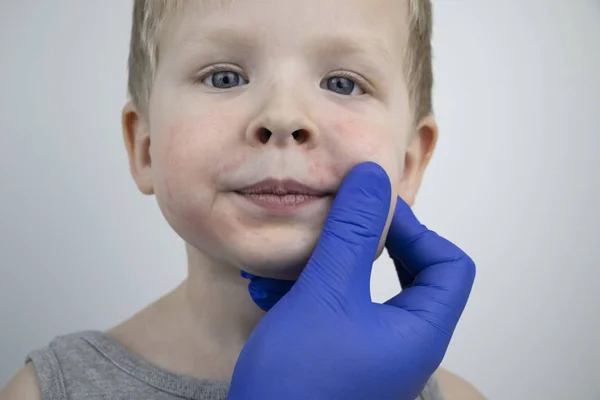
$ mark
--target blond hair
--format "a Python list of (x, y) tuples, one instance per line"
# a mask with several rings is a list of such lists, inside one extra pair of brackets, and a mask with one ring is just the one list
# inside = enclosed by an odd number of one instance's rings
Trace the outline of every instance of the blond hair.
[[(134, 0), (133, 20), (129, 59), (128, 63), (129, 67), (128, 89), (133, 102), (142, 112), (146, 112), (154, 78), (159, 59), (159, 38), (162, 26), (168, 16), (179, 8), (183, 0)], [(432, 112), (432, 91), (433, 81), (431, 39), (432, 33), (432, 11), (431, 0), (408, 0), (409, 14), (408, 26), (409, 32), (406, 48), (404, 71), (406, 76), (411, 106), (415, 124)], [(232, 0), (208, 0), (226, 3)]]

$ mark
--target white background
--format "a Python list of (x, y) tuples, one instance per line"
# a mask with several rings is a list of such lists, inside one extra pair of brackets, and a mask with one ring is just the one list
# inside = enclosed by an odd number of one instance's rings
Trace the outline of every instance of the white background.
[[(436, 108), (441, 131), (440, 142), (415, 208), (422, 221), (464, 248), (478, 262), (478, 276), (472, 297), (443, 365), (469, 380), (491, 399), (600, 399), (600, 109), (600, 2), (595, 0), (440, 0), (435, 2)], [(55, 335), (83, 329), (105, 329), (120, 321), (176, 285), (185, 276), (184, 246), (164, 221), (153, 198), (139, 195), (130, 177), (120, 129), (120, 112), (126, 98), (126, 62), (130, 29), (130, 1), (28, 0), (0, 0), (0, 387), (19, 368), (27, 352), (50, 341)], [(389, 260), (378, 260), (373, 283), (374, 299), (384, 300), (398, 289)]]

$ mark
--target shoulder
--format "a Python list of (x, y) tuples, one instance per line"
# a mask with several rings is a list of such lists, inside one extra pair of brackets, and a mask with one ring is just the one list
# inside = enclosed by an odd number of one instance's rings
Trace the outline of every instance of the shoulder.
[[(31, 400), (40, 400), (45, 397), (56, 399), (67, 399), (64, 385), (62, 365), (69, 365), (82, 366), (76, 362), (81, 360), (92, 350), (87, 350), (83, 344), (86, 332), (80, 332), (71, 334), (58, 336), (47, 345), (32, 351), (27, 355), (25, 366), (9, 381), (7, 385), (0, 393), (0, 400), (14, 400), (18, 399)], [(69, 368), (77, 373), (84, 368)]]
[(8, 384), (0, 393), (0, 400), (42, 400), (41, 393), (37, 380), (36, 372), (32, 363), (28, 363)]
[(485, 397), (473, 386), (465, 380), (457, 375), (447, 370), (440, 368), (435, 374), (439, 386), (445, 400), (485, 400)]

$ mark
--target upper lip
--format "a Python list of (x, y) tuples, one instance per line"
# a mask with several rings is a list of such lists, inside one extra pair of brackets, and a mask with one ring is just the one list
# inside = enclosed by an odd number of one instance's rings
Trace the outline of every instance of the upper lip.
[(332, 194), (324, 190), (320, 190), (291, 179), (267, 179), (235, 191), (241, 194), (256, 194), (287, 195), (301, 195), (323, 197)]

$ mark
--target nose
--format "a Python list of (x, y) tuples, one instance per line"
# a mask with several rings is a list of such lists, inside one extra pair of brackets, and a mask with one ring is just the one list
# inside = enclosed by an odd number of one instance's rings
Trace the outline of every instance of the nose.
[(299, 99), (300, 95), (294, 95), (294, 91), (288, 91), (286, 94), (279, 90), (279, 93), (271, 93), (267, 103), (262, 107), (260, 112), (248, 127), (246, 134), (246, 138), (249, 144), (256, 147), (259, 146), (272, 145), (280, 147), (291, 146), (302, 146), (308, 148), (313, 147), (316, 143), (318, 134), (316, 126), (309, 116), (307, 106)]

